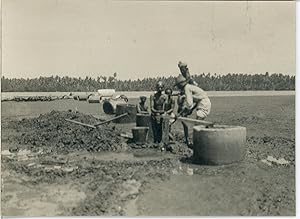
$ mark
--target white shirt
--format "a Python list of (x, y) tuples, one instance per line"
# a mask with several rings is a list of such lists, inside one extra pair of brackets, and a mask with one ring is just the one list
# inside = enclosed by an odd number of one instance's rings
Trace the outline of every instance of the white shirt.
[(188, 84), (186, 86), (185, 84), (184, 91), (186, 96), (186, 100), (187, 106), (191, 108), (192, 107), (194, 102), (196, 103), (202, 100), (203, 99), (208, 99), (208, 96), (206, 92), (202, 89), (194, 85)]

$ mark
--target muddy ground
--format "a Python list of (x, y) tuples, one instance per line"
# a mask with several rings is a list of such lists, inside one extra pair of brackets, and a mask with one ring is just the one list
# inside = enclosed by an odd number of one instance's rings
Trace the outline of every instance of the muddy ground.
[[(208, 120), (221, 124), (245, 126), (247, 130), (246, 157), (242, 162), (221, 166), (208, 166), (192, 164), (188, 159), (193, 153), (182, 142), (183, 134), (181, 125), (178, 121), (172, 128), (178, 141), (174, 152), (162, 152), (156, 145), (150, 144), (138, 146), (121, 137), (119, 133), (130, 132), (134, 124), (110, 124), (103, 126), (97, 131), (66, 122), (64, 118), (68, 118), (92, 124), (111, 117), (102, 113), (101, 104), (90, 104), (73, 100), (60, 100), (48, 102), (2, 102), (1, 138), (2, 142), (2, 216), (45, 216), (92, 215), (167, 216), (175, 215), (182, 216), (280, 215), (285, 216), (295, 215), (295, 96), (280, 96), (276, 97), (217, 97), (211, 98), (213, 108)], [(279, 159), (285, 162), (265, 161), (270, 156)], [(134, 99), (129, 101), (136, 104), (137, 100)]]

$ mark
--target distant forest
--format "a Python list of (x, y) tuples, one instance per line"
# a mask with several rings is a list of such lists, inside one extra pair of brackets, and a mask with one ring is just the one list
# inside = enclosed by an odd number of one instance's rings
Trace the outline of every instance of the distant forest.
[[(118, 80), (116, 72), (111, 77), (100, 76), (96, 78), (87, 77), (83, 78), (51, 76), (52, 77), (42, 77), (31, 79), (15, 79), (17, 78), (9, 79), (2, 76), (1, 83), (1, 92), (8, 92), (72, 92), (76, 91), (87, 92), (93, 92), (99, 89), (112, 88), (118, 91), (153, 91), (158, 80), (162, 80), (165, 84), (166, 87), (173, 87), (175, 80), (174, 76), (165, 77), (149, 78), (134, 80)], [(270, 74), (267, 72), (264, 74), (233, 74), (229, 73), (226, 75), (221, 75), (206, 73), (204, 73), (191, 76), (199, 85), (203, 89), (207, 91), (229, 91), (252, 90), (295, 90), (295, 76), (285, 75), (280, 73)]]

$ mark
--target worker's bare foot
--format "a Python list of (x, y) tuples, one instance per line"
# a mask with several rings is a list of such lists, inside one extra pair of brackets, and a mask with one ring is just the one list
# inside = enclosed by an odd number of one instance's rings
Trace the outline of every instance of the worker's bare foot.
[(159, 143), (159, 147), (161, 151), (166, 151), (165, 145), (163, 143)]
[(175, 154), (178, 152), (178, 145), (170, 143), (170, 144), (166, 146), (166, 151), (168, 151)]
[(193, 149), (193, 143), (189, 141), (188, 143), (187, 141), (187, 144), (188, 148)]

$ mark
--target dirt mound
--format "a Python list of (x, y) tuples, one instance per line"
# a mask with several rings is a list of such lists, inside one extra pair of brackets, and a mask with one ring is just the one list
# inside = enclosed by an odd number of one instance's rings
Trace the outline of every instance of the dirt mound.
[(23, 119), (15, 123), (15, 126), (18, 131), (22, 133), (17, 139), (19, 144), (31, 145), (31, 149), (38, 147), (47, 146), (48, 151), (58, 151), (62, 153), (68, 153), (75, 150), (84, 150), (92, 152), (95, 151), (117, 151), (123, 148), (125, 144), (121, 144), (121, 139), (115, 130), (107, 125), (103, 125), (96, 129), (88, 128), (65, 121), (65, 119), (71, 119), (89, 124), (94, 124), (100, 121), (91, 116), (80, 113), (64, 111), (53, 111), (49, 113), (41, 115), (37, 118)]

